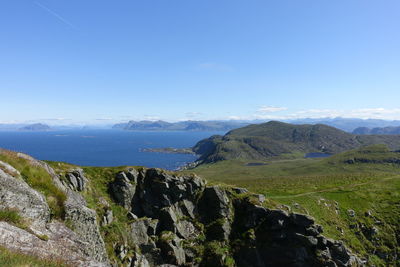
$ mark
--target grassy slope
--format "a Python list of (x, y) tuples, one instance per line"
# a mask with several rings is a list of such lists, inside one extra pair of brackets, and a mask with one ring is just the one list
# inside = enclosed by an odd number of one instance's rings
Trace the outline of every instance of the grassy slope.
[[(328, 237), (342, 240), (356, 252), (372, 261), (379, 266), (386, 266), (382, 258), (387, 257), (391, 263), (391, 252), (398, 251), (399, 247), (397, 240), (400, 230), (400, 165), (392, 163), (393, 159), (400, 159), (399, 153), (391, 153), (383, 146), (378, 145), (370, 148), (343, 153), (327, 159), (304, 159), (271, 161), (263, 162), (268, 165), (256, 166), (246, 166), (247, 161), (224, 161), (213, 164), (203, 165), (191, 171), (215, 183), (223, 183), (247, 188), (251, 191), (266, 194), (271, 201), (267, 205), (279, 206), (283, 204), (288, 206), (291, 210), (310, 214), (323, 226)], [(353, 159), (358, 159), (365, 163), (358, 162), (351, 164), (345, 162)], [(356, 217), (351, 217), (348, 210), (355, 210)], [(374, 235), (370, 234), (375, 230), (379, 231)], [(373, 216), (365, 216), (369, 211)]]
[(245, 127), (233, 130), (222, 137), (212, 137), (201, 141), (192, 149), (197, 153), (202, 155), (200, 160), (209, 163), (224, 160), (244, 159), (263, 160), (285, 154), (319, 152), (334, 154), (367, 145), (385, 143), (393, 149), (400, 149), (400, 136), (381, 136), (377, 135), (373, 136), (362, 135), (362, 136), (353, 135), (332, 127), (320, 124), (314, 125), (296, 125), (285, 123), (272, 121), (267, 123), (250, 125)]
[(0, 266), (26, 267), (60, 267), (67, 266), (61, 262), (41, 259), (32, 256), (26, 255), (8, 250), (2, 247), (0, 247)]

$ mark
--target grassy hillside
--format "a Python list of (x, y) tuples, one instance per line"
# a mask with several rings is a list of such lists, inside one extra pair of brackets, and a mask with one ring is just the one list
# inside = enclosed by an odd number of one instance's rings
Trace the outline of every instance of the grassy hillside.
[(330, 154), (334, 154), (367, 145), (376, 144), (387, 144), (393, 149), (400, 149), (400, 136), (361, 136), (353, 135), (332, 127), (320, 124), (314, 125), (296, 125), (280, 122), (272, 121), (267, 123), (251, 125), (231, 131), (224, 136), (216, 136), (200, 141), (193, 149), (196, 153), (201, 155), (200, 162), (210, 163), (224, 160), (245, 159), (262, 160), (272, 157), (295, 157), (302, 156), (306, 153), (315, 152), (321, 152)]
[(323, 226), (327, 236), (343, 241), (356, 252), (372, 261), (378, 266), (387, 266), (389, 261), (393, 266), (400, 248), (398, 243), (400, 231), (400, 153), (389, 151), (387, 147), (381, 145), (377, 145), (343, 153), (324, 159), (302, 159), (258, 161), (261, 165), (252, 164), (248, 165), (249, 161), (242, 160), (224, 161), (213, 164), (202, 165), (192, 171), (214, 183), (222, 183), (234, 186), (245, 187), (254, 192), (264, 194), (268, 197), (267, 205), (274, 206), (310, 214)]
[[(279, 208), (309, 214), (314, 217), (318, 223), (322, 225), (326, 236), (343, 241), (347, 245), (356, 253), (366, 258), (377, 266), (392, 266), (400, 264), (396, 257), (399, 253), (400, 221), (400, 152), (393, 152), (383, 145), (375, 145), (342, 153), (323, 159), (311, 159), (297, 158), (291, 159), (243, 160), (229, 160), (211, 164), (205, 164), (186, 172), (194, 172), (213, 183), (231, 186), (245, 187), (254, 192), (267, 195), (266, 206)], [(125, 239), (131, 222), (127, 215), (127, 210), (118, 205), (109, 197), (108, 186), (118, 172), (129, 167), (102, 168), (98, 167), (83, 167), (88, 182), (87, 189), (83, 193), (89, 207), (95, 209), (100, 221), (108, 207), (113, 211), (114, 219), (112, 223), (99, 228), (105, 241), (110, 258), (120, 263), (120, 259), (116, 258), (113, 244), (129, 242)], [(45, 194), (48, 199), (55, 199), (59, 192), (53, 188), (48, 186), (50, 177), (40, 168), (16, 157), (13, 153), (3, 153), (0, 159), (17, 167), (23, 179)], [(0, 265), (5, 262), (9, 265), (39, 266), (35, 259), (20, 257), (17, 263), (18, 256), (3, 249), (0, 253)], [(66, 172), (77, 167), (66, 163), (48, 162), (62, 178)], [(20, 218), (11, 211), (3, 211), (0, 215), (0, 220), (20, 225)], [(51, 262), (40, 266), (53, 266)], [(57, 210), (57, 200), (53, 208)]]

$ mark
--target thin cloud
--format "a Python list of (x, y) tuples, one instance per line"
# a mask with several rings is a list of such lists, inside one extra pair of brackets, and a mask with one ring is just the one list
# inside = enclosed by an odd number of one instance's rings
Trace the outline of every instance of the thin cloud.
[(339, 117), (344, 118), (374, 119), (391, 120), (400, 120), (400, 108), (363, 108), (350, 110), (328, 109), (309, 109), (296, 111), (290, 113), (286, 112), (283, 114), (270, 114), (279, 111), (284, 111), (288, 109), (273, 107), (262, 107), (255, 113), (251, 115), (246, 116), (242, 116), (238, 115), (228, 117), (228, 119), (237, 120), (282, 120), (301, 119), (308, 118), (312, 119), (335, 118)]
[(156, 116), (149, 115), (145, 115), (143, 119), (149, 121), (156, 121), (160, 120), (160, 117)]
[(305, 114), (309, 114), (309, 117), (314, 117), (318, 118), (323, 117), (328, 117), (332, 118), (337, 117), (350, 118), (373, 119), (377, 119), (396, 120), (400, 119), (400, 108), (360, 108), (362, 109), (344, 110), (309, 110), (302, 113)]
[(195, 118), (200, 116), (204, 114), (200, 112), (186, 112), (185, 114), (187, 118)]
[(101, 121), (111, 121), (115, 119), (111, 118), (97, 118), (94, 120)]
[(46, 11), (50, 14), (57, 18), (60, 21), (69, 26), (73, 28), (75, 28), (75, 26), (70, 22), (66, 19), (54, 11), (42, 4), (36, 1), (34, 3), (39, 7)]
[(283, 111), (287, 110), (287, 108), (285, 107), (281, 107), (267, 106), (264, 106), (260, 107), (257, 111), (257, 112), (262, 113), (269, 113)]
[(70, 120), (72, 119), (64, 118), (46, 118), (41, 120), (48, 121), (65, 121)]

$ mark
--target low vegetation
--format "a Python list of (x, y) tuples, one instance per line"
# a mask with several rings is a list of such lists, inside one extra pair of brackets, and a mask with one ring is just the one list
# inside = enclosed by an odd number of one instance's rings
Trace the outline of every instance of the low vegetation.
[(213, 183), (221, 183), (233, 186), (245, 187), (254, 192), (267, 195), (266, 205), (308, 214), (316, 218), (317, 222), (323, 226), (325, 234), (329, 237), (344, 241), (351, 249), (377, 266), (385, 266), (398, 263), (396, 257), (400, 248), (398, 241), (400, 230), (400, 153), (390, 151), (385, 145), (376, 145), (342, 153), (328, 158), (320, 159), (302, 159), (257, 161), (266, 165), (248, 165), (249, 161), (242, 160), (228, 161), (223, 161), (213, 164), (201, 165), (191, 171), (207, 179)]
[[(290, 158), (272, 158), (264, 160), (226, 160), (211, 164), (200, 165), (196, 169), (183, 171), (187, 174), (193, 172), (208, 180), (212, 184), (221, 184), (228, 187), (246, 187), (252, 192), (263, 194), (267, 196), (266, 206), (308, 214), (312, 216), (323, 226), (325, 235), (334, 239), (341, 240), (356, 253), (360, 255), (376, 266), (398, 265), (396, 257), (400, 251), (398, 242), (400, 230), (400, 153), (391, 151), (385, 145), (375, 145), (346, 152), (322, 159)], [(127, 231), (131, 222), (126, 209), (116, 204), (111, 198), (109, 192), (109, 184), (114, 180), (117, 173), (129, 167), (82, 167), (90, 183), (82, 193), (91, 209), (96, 210), (100, 223), (106, 210), (111, 208), (114, 218), (111, 223), (100, 228), (111, 261), (122, 263), (115, 255), (115, 244), (129, 244)], [(66, 196), (53, 185), (51, 176), (39, 166), (19, 157), (14, 153), (2, 152), (0, 156), (0, 160), (8, 163), (16, 168), (27, 183), (45, 195), (54, 215), (62, 217), (62, 207)], [(11, 266), (55, 266), (53, 262), (43, 262), (34, 258), (21, 256), (16, 259), (16, 254), (0, 248), (0, 265)], [(222, 266), (234, 266), (234, 260), (225, 256), (227, 248), (216, 242), (202, 242), (195, 249), (202, 251), (201, 255), (211, 255), (220, 257)], [(16, 210), (0, 210), (0, 221), (6, 221), (19, 227), (24, 228), (24, 222)], [(67, 172), (78, 167), (66, 163), (48, 162), (62, 178)], [(46, 235), (42, 237), (43, 241), (47, 239)]]
[(22, 217), (21, 217), (16, 209), (0, 209), (0, 221), (4, 221), (8, 223), (12, 224), (20, 228), (26, 228), (26, 223)]
[(59, 261), (53, 260), (46, 260), (42, 259), (32, 256), (27, 255), (17, 252), (11, 251), (5, 248), (1, 247), (0, 248), (0, 266), (26, 267), (66, 267), (68, 266)]

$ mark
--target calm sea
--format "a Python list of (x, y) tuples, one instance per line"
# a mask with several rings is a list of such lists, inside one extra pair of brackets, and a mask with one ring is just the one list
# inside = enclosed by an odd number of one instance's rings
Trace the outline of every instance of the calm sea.
[(191, 147), (201, 140), (215, 134), (225, 134), (221, 132), (139, 132), (116, 130), (73, 130), (68, 131), (32, 132), (0, 132), (0, 147), (11, 150), (26, 153), (38, 159), (44, 160), (61, 161), (75, 164), (83, 166), (116, 166), (127, 165), (153, 167), (157, 167), (172, 170), (184, 165), (189, 162), (196, 160), (196, 156), (185, 154), (166, 154), (160, 153), (142, 152), (142, 149), (149, 148), (161, 148), (165, 147), (184, 148)]

